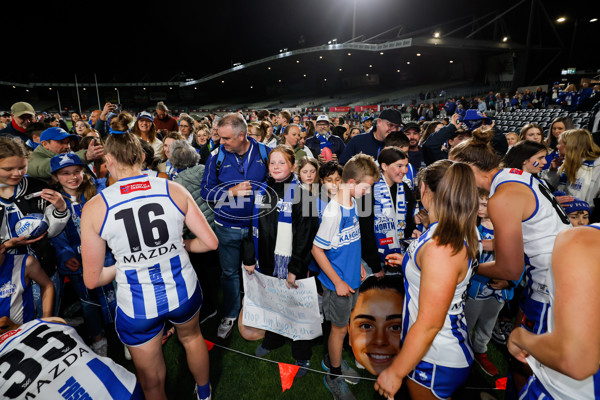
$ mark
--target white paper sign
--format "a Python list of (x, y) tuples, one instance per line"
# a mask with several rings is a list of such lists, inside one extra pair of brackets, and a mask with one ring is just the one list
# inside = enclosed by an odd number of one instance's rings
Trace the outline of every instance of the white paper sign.
[(243, 325), (271, 331), (294, 340), (310, 340), (322, 335), (322, 318), (319, 312), (317, 289), (314, 277), (306, 279), (296, 280), (297, 288), (287, 289), (286, 280), (264, 275), (256, 271), (250, 276), (243, 270), (243, 281), (245, 294), (243, 309)]

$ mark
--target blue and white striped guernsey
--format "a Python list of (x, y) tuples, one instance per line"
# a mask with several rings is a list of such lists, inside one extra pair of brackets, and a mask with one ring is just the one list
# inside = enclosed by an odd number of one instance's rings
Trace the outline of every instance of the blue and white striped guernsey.
[[(547, 393), (551, 395), (554, 399), (569, 400), (573, 400), (600, 399), (600, 371), (588, 378), (580, 381), (573, 379), (550, 368), (545, 366), (530, 356), (527, 361), (539, 382), (542, 384)], [(555, 296), (554, 289), (554, 282), (551, 271), (548, 276), (550, 296), (550, 306), (554, 303)], [(550, 333), (553, 329), (553, 312), (548, 313), (548, 330)], [(600, 223), (588, 225), (600, 230)]]
[(0, 376), (0, 399), (42, 399), (49, 400), (80, 399), (113, 399), (117, 400), (142, 399), (143, 394), (134, 374), (110, 359), (96, 355), (85, 343), (74, 328), (63, 324), (34, 320), (0, 336), (0, 362), (3, 372)]
[(0, 266), (0, 316), (8, 316), (13, 322), (18, 323), (28, 322), (34, 318), (34, 313), (33, 296), (31, 286), (26, 284), (25, 279), (25, 272), (27, 255), (20, 255), (4, 254), (5, 259)]
[[(442, 328), (437, 334), (423, 360), (429, 363), (445, 367), (460, 368), (469, 367), (473, 361), (473, 354), (470, 343), (464, 312), (464, 305), (467, 287), (473, 271), (474, 264), (469, 259), (469, 268), (464, 278), (457, 286)], [(430, 228), (409, 246), (403, 260), (402, 270), (403, 268), (405, 291), (406, 293), (403, 308), (402, 342), (411, 327), (416, 321), (419, 311), (419, 291), (421, 279), (421, 269), (416, 261), (419, 250), (431, 239), (437, 226), (437, 222), (430, 225)]]
[(193, 295), (198, 283), (196, 274), (190, 262), (182, 237), (182, 232), (185, 216), (169, 195), (168, 180), (143, 175), (120, 180), (101, 192), (107, 207), (107, 212), (100, 232), (101, 236), (112, 250), (117, 262), (117, 306), (129, 317), (146, 319), (158, 317), (176, 309)]

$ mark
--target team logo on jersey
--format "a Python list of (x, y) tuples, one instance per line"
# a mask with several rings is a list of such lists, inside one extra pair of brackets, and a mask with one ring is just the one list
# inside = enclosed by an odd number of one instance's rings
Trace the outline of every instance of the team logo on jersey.
[(387, 238), (380, 239), (380, 245), (388, 245), (393, 243), (393, 238), (391, 237)]
[(17, 329), (15, 330), (11, 330), (0, 336), (0, 344), (11, 337), (16, 335), (17, 334), (21, 331), (21, 329)]
[(5, 298), (9, 297), (16, 292), (16, 285), (9, 282), (6, 282), (5, 284), (0, 287), (0, 298)]
[(511, 168), (513, 169), (510, 169), (509, 173), (514, 174), (522, 175), (523, 173), (523, 171), (519, 169), (515, 168)]
[(145, 181), (147, 182), (139, 182), (128, 184), (129, 185), (120, 186), (120, 190), (121, 194), (126, 194), (131, 193), (136, 191), (147, 190), (151, 189), (151, 185), (149, 181)]

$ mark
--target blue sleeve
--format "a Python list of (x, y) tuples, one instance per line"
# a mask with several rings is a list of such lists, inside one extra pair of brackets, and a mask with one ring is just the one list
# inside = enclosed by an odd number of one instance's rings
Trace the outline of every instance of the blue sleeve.
[(226, 194), (228, 190), (228, 186), (224, 188), (224, 185), (219, 186), (220, 182), (217, 176), (216, 167), (217, 156), (211, 154), (206, 164), (206, 167), (202, 178), (201, 185), (201, 198), (209, 202), (216, 202), (221, 198), (223, 194)]
[(342, 165), (345, 165), (349, 160), (352, 156), (356, 154), (354, 150), (355, 146), (354, 147), (355, 142), (353, 137), (353, 139), (349, 141), (347, 145), (345, 145), (344, 149), (341, 156), (338, 159), (338, 163)]
[[(69, 227), (66, 227), (60, 234), (50, 239), (50, 242), (56, 251), (57, 263), (59, 267), (64, 267), (65, 262), (71, 258), (75, 258), (79, 259), (79, 254), (76, 250), (76, 246), (78, 246), (78, 243), (74, 243), (67, 231)], [(71, 223), (69, 220), (69, 226)]]

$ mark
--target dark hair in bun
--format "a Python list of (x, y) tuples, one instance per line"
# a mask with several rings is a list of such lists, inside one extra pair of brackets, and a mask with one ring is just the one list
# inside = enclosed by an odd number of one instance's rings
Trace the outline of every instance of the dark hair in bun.
[(494, 135), (493, 129), (488, 128), (484, 129), (480, 127), (472, 131), (472, 137), (451, 148), (449, 155), (450, 160), (462, 162), (475, 166), (483, 172), (487, 172), (499, 167), (500, 163), (500, 159), (491, 146), (490, 142)]

